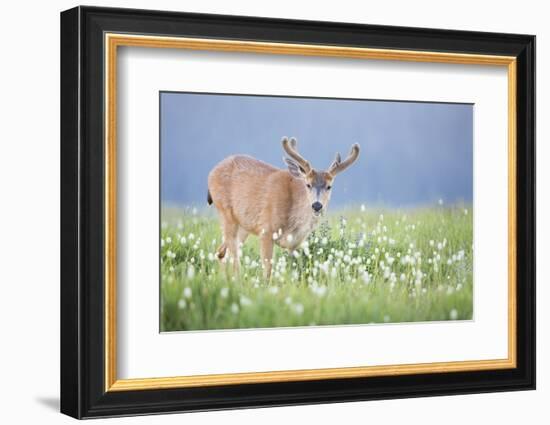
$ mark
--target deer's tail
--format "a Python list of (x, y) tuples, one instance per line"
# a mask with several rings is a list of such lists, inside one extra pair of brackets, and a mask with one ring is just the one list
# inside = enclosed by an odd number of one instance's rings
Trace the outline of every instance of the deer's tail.
[(208, 205), (211, 205), (213, 202), (213, 200), (210, 192), (208, 188), (207, 195), (207, 201)]

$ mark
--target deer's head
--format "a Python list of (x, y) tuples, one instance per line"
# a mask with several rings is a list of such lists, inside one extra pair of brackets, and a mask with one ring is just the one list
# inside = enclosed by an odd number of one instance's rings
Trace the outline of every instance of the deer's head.
[(301, 156), (297, 150), (297, 142), (295, 138), (289, 138), (284, 137), (282, 140), (283, 149), (290, 158), (284, 158), (291, 175), (302, 180), (307, 190), (313, 214), (318, 217), (327, 208), (331, 195), (333, 183), (336, 175), (343, 171), (356, 161), (359, 153), (359, 145), (354, 143), (347, 158), (343, 162), (338, 152), (335, 159), (327, 170), (322, 171), (318, 171), (311, 167), (310, 163)]

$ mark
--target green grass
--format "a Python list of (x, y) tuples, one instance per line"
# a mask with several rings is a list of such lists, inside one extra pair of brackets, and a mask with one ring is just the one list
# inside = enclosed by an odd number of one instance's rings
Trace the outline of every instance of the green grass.
[(221, 240), (219, 223), (213, 210), (198, 211), (194, 209), (162, 209), (161, 252), (161, 331), (332, 325), (471, 319), (473, 310), (472, 252), (473, 230), (470, 206), (457, 205), (450, 207), (438, 207), (410, 210), (365, 210), (361, 208), (350, 208), (329, 214), (301, 248), (291, 253), (276, 247), (272, 278), (269, 283), (262, 278), (257, 237), (250, 236), (243, 247), (240, 276), (234, 276), (215, 258), (214, 253)]

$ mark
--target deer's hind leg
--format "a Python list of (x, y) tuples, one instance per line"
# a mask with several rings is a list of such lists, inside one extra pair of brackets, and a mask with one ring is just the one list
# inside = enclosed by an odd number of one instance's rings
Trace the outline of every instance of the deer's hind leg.
[(240, 268), (239, 253), (239, 227), (230, 214), (226, 213), (221, 214), (222, 222), (222, 227), (223, 241), (217, 251), (217, 255), (220, 260), (224, 260), (228, 264), (233, 264), (233, 268), (236, 273), (238, 273)]

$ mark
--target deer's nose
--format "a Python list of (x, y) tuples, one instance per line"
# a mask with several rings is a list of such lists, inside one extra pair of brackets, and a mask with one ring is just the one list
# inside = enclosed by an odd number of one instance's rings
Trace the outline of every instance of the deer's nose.
[(317, 201), (312, 204), (312, 207), (315, 212), (319, 212), (322, 208), (323, 207), (321, 203)]

